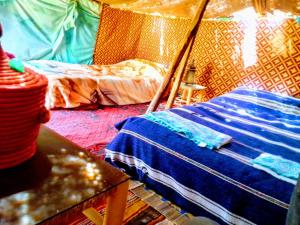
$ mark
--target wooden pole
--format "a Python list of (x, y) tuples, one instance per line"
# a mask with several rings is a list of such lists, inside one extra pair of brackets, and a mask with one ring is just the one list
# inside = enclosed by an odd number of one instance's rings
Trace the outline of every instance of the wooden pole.
[(165, 109), (170, 109), (172, 106), (176, 97), (182, 80), (184, 76), (185, 70), (188, 60), (192, 48), (190, 47), (192, 46), (195, 39), (195, 35), (190, 42), (181, 62), (181, 63), (178, 68), (177, 75), (175, 81), (172, 86), (171, 92), (169, 96), (166, 104)]
[(178, 52), (175, 57), (175, 59), (171, 65), (171, 66), (160, 87), (150, 104), (146, 112), (151, 112), (156, 110), (165, 92), (171, 81), (171, 80), (185, 53), (187, 48), (191, 41), (194, 36), (196, 36), (198, 29), (204, 14), (204, 12), (209, 1), (210, 0), (201, 0), (200, 4), (199, 4), (197, 12), (194, 18), (192, 23), (191, 28), (187, 33), (187, 34), (183, 40), (184, 41), (182, 47)]

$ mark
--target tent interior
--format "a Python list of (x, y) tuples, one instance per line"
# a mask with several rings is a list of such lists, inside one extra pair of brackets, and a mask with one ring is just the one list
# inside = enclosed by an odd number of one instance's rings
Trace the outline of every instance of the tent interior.
[[(166, 212), (160, 214), (143, 223), (148, 214), (129, 217), (129, 208), (125, 213), (124, 224), (299, 224), (300, 166), (300, 0), (243, 0), (239, 1), (217, 0), (55, 0), (0, 0), (0, 21), (2, 28), (1, 46), (4, 50), (11, 69), (46, 76), (48, 83), (44, 106), (51, 111), (49, 122), (45, 125), (88, 151), (100, 160), (120, 169), (134, 179), (138, 180), (181, 209), (175, 219)], [(15, 195), (28, 193), (24, 190), (8, 197), (0, 194), (0, 224), (34, 224), (45, 220), (24, 209), (25, 202)], [(79, 217), (61, 214), (56, 223), (61, 224), (90, 224), (81, 212)], [(0, 71), (0, 113), (6, 110), (1, 105), (7, 97), (2, 91)], [(102, 224), (101, 218), (88, 213), (87, 217), (97, 224)], [(104, 219), (104, 224), (118, 225), (120, 222), (111, 222)], [(103, 204), (96, 201), (93, 207), (105, 215), (96, 205)], [(5, 137), (0, 136), (0, 144), (5, 143)], [(7, 172), (0, 167), (0, 177)], [(68, 193), (64, 193), (63, 198), (73, 198)], [(123, 216), (124, 211), (122, 207), (118, 209)], [(41, 214), (48, 214), (47, 208)], [(17, 69), (12, 64), (22, 66)], [(14, 207), (19, 208), (12, 214)]]

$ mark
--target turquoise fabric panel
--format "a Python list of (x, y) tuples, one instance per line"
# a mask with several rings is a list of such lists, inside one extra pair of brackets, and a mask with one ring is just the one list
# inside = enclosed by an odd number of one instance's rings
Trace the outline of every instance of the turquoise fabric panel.
[(285, 159), (280, 156), (274, 155), (267, 153), (262, 153), (260, 156), (252, 160), (253, 165), (257, 168), (261, 169), (267, 172), (280, 179), (296, 184), (296, 182), (300, 174), (300, 164), (296, 162), (286, 159)]
[(1, 41), (5, 50), (14, 54), (19, 58), (24, 60), (41, 59), (50, 59), (69, 63), (92, 64), (93, 60), (93, 55), (100, 18), (101, 7), (98, 3), (87, 0), (25, 0), (0, 0), (0, 20), (4, 29), (4, 34)]
[(231, 141), (232, 137), (222, 133), (216, 131), (199, 123), (184, 118), (170, 111), (162, 111), (156, 112), (146, 114), (142, 117), (157, 123), (167, 128), (184, 136), (194, 142), (201, 147), (206, 147), (210, 149), (219, 149), (223, 145), (228, 143)]

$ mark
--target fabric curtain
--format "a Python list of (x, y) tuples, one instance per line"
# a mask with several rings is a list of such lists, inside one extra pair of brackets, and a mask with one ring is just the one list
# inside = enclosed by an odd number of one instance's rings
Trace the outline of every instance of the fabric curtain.
[(101, 8), (99, 3), (88, 0), (53, 0), (49, 1), (45, 0), (0, 0), (0, 20), (3, 26), (3, 32), (2, 43), (5, 50), (14, 54), (19, 58), (24, 60), (41, 59), (50, 59), (70, 63), (91, 64), (93, 61), (93, 56), (97, 33), (99, 25)]

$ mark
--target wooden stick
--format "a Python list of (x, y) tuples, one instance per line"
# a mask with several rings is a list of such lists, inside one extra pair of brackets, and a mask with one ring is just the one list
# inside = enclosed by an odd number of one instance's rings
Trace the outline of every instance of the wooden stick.
[(101, 215), (95, 208), (91, 207), (92, 208), (85, 209), (82, 213), (90, 220), (96, 225), (103, 225), (103, 217)]
[(111, 190), (114, 191), (108, 195), (107, 199), (107, 204), (105, 212), (103, 225), (122, 225), (126, 204), (127, 195), (128, 193), (129, 181), (127, 181), (123, 183), (118, 185), (115, 190)]
[(187, 33), (187, 34), (184, 39), (183, 38), (184, 43), (182, 47), (178, 52), (175, 57), (175, 59), (172, 64), (169, 70), (167, 75), (165, 77), (163, 82), (159, 88), (159, 89), (151, 102), (146, 112), (151, 112), (156, 110), (166, 90), (169, 85), (172, 78), (180, 62), (183, 57), (190, 42), (193, 37), (196, 36), (199, 26), (204, 14), (204, 12), (209, 1), (210, 0), (202, 0), (199, 5), (197, 12), (193, 20), (191, 28)]
[(188, 61), (189, 56), (191, 52), (191, 46), (192, 46), (195, 39), (195, 35), (191, 40), (186, 50), (182, 60), (181, 63), (178, 68), (178, 72), (174, 83), (172, 86), (171, 92), (169, 96), (166, 104), (165, 109), (170, 109), (173, 105), (175, 99), (177, 95), (180, 85), (185, 73), (185, 69)]

